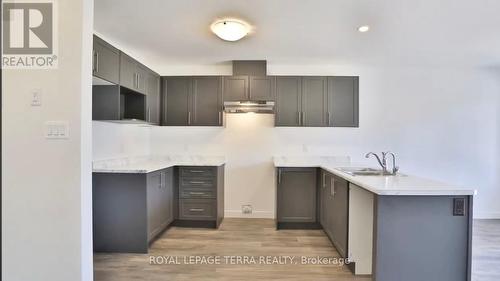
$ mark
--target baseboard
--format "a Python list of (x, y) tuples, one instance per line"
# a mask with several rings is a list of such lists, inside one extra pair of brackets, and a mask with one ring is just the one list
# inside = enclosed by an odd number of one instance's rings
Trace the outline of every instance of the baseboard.
[(473, 216), (473, 219), (500, 219), (500, 212), (475, 212)]
[(243, 214), (241, 210), (225, 210), (225, 215), (224, 213), (225, 218), (262, 218), (273, 219), (275, 218), (274, 213), (275, 212), (269, 211), (255, 211), (255, 210), (250, 214)]

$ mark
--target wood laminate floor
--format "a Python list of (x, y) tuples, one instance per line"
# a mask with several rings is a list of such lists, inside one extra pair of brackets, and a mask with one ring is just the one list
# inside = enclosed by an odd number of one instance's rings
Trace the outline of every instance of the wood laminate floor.
[[(262, 219), (232, 219), (226, 218), (218, 230), (171, 227), (151, 246), (150, 254), (94, 254), (95, 281), (170, 280), (204, 280), (304, 280), (369, 281), (370, 277), (353, 276), (346, 266), (335, 265), (302, 264), (302, 257), (338, 257), (338, 254), (322, 230), (275, 230), (274, 220)], [(473, 260), (473, 281), (500, 281), (500, 220), (492, 221), (474, 221)], [(219, 264), (195, 264), (195, 260), (183, 260), (184, 256), (213, 257), (220, 257)], [(280, 260), (286, 264), (276, 264), (275, 256), (293, 256), (294, 260)], [(227, 259), (223, 258), (231, 256), (246, 256), (248, 260)], [(152, 256), (158, 264), (149, 264)], [(165, 264), (175, 262), (181, 264)]]

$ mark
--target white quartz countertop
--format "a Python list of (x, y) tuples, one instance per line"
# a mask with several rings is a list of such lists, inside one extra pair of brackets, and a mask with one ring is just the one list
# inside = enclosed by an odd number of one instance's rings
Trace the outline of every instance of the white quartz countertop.
[(344, 159), (336, 159), (333, 157), (286, 157), (281, 156), (273, 158), (275, 167), (316, 167), (321, 168), (354, 184), (378, 195), (433, 195), (437, 196), (442, 195), (476, 195), (476, 189), (447, 184), (437, 181), (410, 175), (404, 174), (393, 176), (354, 176), (346, 173), (339, 170), (339, 168), (350, 167), (366, 167), (366, 165), (356, 165), (350, 163)]
[(104, 173), (148, 173), (174, 166), (220, 166), (225, 164), (226, 160), (224, 156), (210, 156), (192, 155), (190, 156), (149, 156), (127, 157), (114, 159), (98, 160), (93, 162), (93, 172)]

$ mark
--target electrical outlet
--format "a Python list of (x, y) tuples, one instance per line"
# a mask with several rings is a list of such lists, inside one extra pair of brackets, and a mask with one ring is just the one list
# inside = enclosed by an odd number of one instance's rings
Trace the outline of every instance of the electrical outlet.
[(252, 212), (252, 206), (250, 205), (242, 205), (242, 213), (245, 214), (251, 214)]
[(465, 198), (454, 198), (453, 201), (453, 216), (465, 216)]
[(31, 92), (31, 106), (41, 106), (42, 104), (42, 89), (33, 89)]

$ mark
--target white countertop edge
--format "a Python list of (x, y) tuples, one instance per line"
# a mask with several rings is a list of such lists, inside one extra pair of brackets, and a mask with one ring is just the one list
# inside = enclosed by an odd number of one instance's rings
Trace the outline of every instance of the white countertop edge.
[[(375, 188), (363, 182), (361, 177), (371, 177), (369, 176), (353, 176), (336, 169), (338, 168), (347, 166), (341, 164), (337, 166), (333, 163), (326, 165), (335, 165), (336, 168), (328, 167), (324, 164), (316, 164), (316, 165), (309, 163), (302, 165), (299, 163), (283, 163), (279, 161), (275, 161), (274, 164), (275, 168), (296, 168), (300, 167), (313, 168), (321, 168), (358, 186), (378, 195), (384, 195), (417, 196), (438, 196), (461, 195), (465, 196), (477, 194), (477, 190), (465, 188), (449, 186), (447, 187), (436, 187), (433, 190), (431, 185), (429, 188), (403, 189), (383, 189)], [(404, 177), (411, 178), (414, 176), (408, 175)]]

